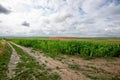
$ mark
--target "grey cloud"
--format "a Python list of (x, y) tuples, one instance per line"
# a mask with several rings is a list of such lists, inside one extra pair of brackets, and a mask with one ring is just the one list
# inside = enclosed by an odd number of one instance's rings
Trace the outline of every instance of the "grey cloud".
[(117, 5), (111, 5), (114, 3), (112, 3), (110, 4), (109, 5), (104, 7), (105, 8), (101, 8), (98, 12), (97, 10), (96, 15), (99, 17), (107, 17), (105, 16), (113, 17), (120, 16), (120, 5), (116, 6)]
[(36, 35), (41, 36), (47, 35), (47, 32), (49, 35), (50, 31), (51, 30), (47, 30), (37, 29), (32, 29), (31, 31), (30, 29), (30, 34), (36, 36)]
[(120, 15), (120, 6), (115, 6), (117, 7), (110, 8), (113, 10), (110, 10), (110, 14), (115, 15)]
[(82, 21), (82, 23), (91, 24), (95, 23), (94, 19), (88, 19), (84, 21)]
[(96, 23), (94, 19), (85, 19), (87, 20), (77, 21), (73, 22), (72, 25), (73, 26), (79, 25), (79, 26), (83, 24), (87, 25), (94, 24)]
[(29, 27), (31, 25), (27, 22), (25, 21), (21, 24), (24, 26)]
[(111, 27), (116, 27), (114, 25), (110, 24), (110, 25), (107, 26)]
[(114, 25), (116, 25), (120, 26), (120, 21), (118, 22), (114, 22), (113, 21)]
[(67, 18), (70, 18), (74, 16), (71, 14), (64, 14), (62, 15), (57, 15), (54, 19), (55, 22), (58, 23), (65, 21)]
[(11, 11), (7, 9), (0, 4), (0, 13), (7, 14), (9, 14)]
[(43, 20), (46, 24), (50, 24), (50, 20), (46, 19), (44, 20)]

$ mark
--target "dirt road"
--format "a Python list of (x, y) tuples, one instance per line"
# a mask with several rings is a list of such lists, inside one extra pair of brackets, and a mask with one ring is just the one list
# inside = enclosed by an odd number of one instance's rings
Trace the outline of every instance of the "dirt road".
[(16, 68), (16, 64), (21, 61), (20, 60), (19, 56), (15, 50), (10, 43), (8, 43), (9, 45), (12, 49), (12, 54), (8, 65), (8, 69), (7, 76), (10, 78), (15, 77), (15, 74), (14, 69)]
[[(16, 44), (12, 42), (11, 43), (13, 44), (24, 50), (24, 51), (36, 59), (39, 64), (40, 64), (44, 63), (46, 66), (50, 68), (52, 72), (56, 72), (60, 75), (61, 79), (62, 80), (92, 80), (90, 79), (97, 80), (95, 79), (104, 80), (102, 79), (107, 80), (115, 78), (120, 78), (120, 58), (115, 58), (115, 60), (109, 59), (108, 60), (108, 61), (104, 59), (100, 59), (84, 60), (84, 59), (73, 56), (70, 56), (70, 57), (66, 59), (68, 60), (64, 59), (60, 61), (44, 55), (44, 54), (38, 51), (33, 51), (32, 48), (27, 48)], [(70, 67), (71, 66), (75, 69), (71, 69)], [(77, 63), (77, 67), (76, 65)], [(114, 79), (116, 80), (118, 79)]]
[(17, 46), (21, 48), (26, 52), (33, 57), (40, 63), (43, 63), (47, 65), (45, 66), (48, 66), (53, 72), (57, 72), (61, 77), (62, 80), (91, 80), (84, 75), (80, 73), (76, 73), (74, 70), (70, 69), (69, 69), (67, 64), (63, 64), (62, 62), (55, 60), (49, 57), (44, 56), (43, 53), (37, 52), (39, 51), (32, 52), (32, 49), (31, 48), (27, 48), (16, 44), (12, 42), (11, 43), (16, 45)]

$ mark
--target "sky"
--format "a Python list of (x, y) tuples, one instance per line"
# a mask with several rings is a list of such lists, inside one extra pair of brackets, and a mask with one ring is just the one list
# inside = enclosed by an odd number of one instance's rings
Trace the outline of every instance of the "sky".
[(60, 36), (79, 37), (120, 37), (120, 0), (0, 0), (0, 36)]

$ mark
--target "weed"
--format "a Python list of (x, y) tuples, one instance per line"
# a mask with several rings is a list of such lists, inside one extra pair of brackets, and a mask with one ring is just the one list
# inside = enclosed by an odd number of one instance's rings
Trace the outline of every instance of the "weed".
[(58, 66), (56, 66), (56, 69), (59, 70), (61, 68)]
[(10, 47), (10, 45), (9, 47), (7, 43), (5, 46), (5, 52), (4, 50), (3, 55), (0, 55), (0, 80), (8, 80), (8, 78), (6, 72), (8, 69), (8, 64), (11, 56), (12, 50)]
[(78, 70), (80, 66), (79, 64), (75, 63), (71, 64), (69, 64), (68, 67), (72, 69)]

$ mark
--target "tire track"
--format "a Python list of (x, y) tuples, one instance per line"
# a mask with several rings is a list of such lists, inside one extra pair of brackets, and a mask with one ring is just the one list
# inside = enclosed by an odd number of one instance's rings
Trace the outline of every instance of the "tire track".
[[(57, 72), (61, 77), (62, 80), (91, 80), (84, 75), (80, 73), (75, 73), (73, 70), (69, 69), (67, 64), (64, 64), (59, 61), (53, 59), (49, 57), (44, 56), (43, 54), (37, 51), (34, 52), (36, 53), (33, 53), (31, 48), (29, 48), (23, 47), (12, 42), (11, 43), (21, 48), (26, 52), (33, 57), (40, 63), (41, 63), (41, 62), (45, 64), (51, 69), (52, 69), (53, 72)], [(60, 69), (57, 69), (58, 68)]]
[(8, 65), (8, 69), (7, 76), (10, 78), (15, 77), (15, 71), (13, 71), (16, 67), (17, 63), (21, 61), (20, 60), (19, 56), (15, 50), (10, 43), (8, 43), (9, 45), (12, 49), (12, 54)]

